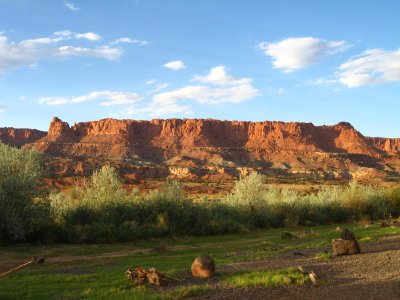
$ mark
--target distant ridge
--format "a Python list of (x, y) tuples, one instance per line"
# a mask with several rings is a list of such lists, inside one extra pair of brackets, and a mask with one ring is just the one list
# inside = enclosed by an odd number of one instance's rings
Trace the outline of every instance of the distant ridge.
[(157, 119), (149, 121), (103, 119), (98, 121), (77, 123), (72, 126), (56, 117), (51, 121), (48, 133), (36, 130), (24, 129), (0, 128), (0, 140), (5, 143), (37, 150), (46, 156), (52, 175), (56, 177), (88, 175), (100, 165), (107, 162), (116, 166), (127, 179), (175, 177), (179, 178), (222, 179), (232, 179), (252, 169), (267, 175), (294, 176), (309, 176), (318, 178), (349, 179), (397, 176), (400, 171), (400, 139), (365, 137), (349, 123), (343, 122), (333, 125), (316, 126), (311, 123), (267, 121), (259, 122), (233, 121), (224, 121), (209, 119)]

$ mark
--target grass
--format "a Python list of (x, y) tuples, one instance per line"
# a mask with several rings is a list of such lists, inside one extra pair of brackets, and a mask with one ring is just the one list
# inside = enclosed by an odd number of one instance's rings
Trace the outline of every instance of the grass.
[(271, 271), (257, 272), (250, 272), (232, 275), (224, 279), (223, 283), (229, 286), (241, 287), (245, 288), (260, 287), (274, 287), (291, 284), (301, 285), (305, 283), (310, 281), (309, 277), (300, 273), (296, 268), (289, 268), (285, 269)]
[[(150, 299), (180, 299), (212, 292), (211, 287), (206, 285), (207, 281), (188, 282), (186, 286), (164, 289), (158, 289), (151, 287), (136, 287), (126, 279), (124, 273), (128, 267), (140, 265), (146, 268), (153, 267), (169, 276), (183, 280), (190, 278), (190, 266), (195, 257), (204, 253), (208, 253), (215, 258), (219, 280), (231, 285), (250, 284), (267, 281), (269, 277), (277, 275), (265, 270), (265, 272), (230, 274), (219, 271), (221, 266), (236, 262), (263, 260), (269, 257), (296, 250), (311, 248), (330, 249), (331, 239), (340, 236), (340, 232), (335, 231), (336, 225), (296, 228), (268, 229), (246, 233), (201, 237), (192, 237), (176, 239), (152, 239), (135, 243), (96, 245), (48, 245), (36, 246), (27, 244), (0, 248), (0, 270), (4, 271), (30, 259), (34, 255), (49, 258), (63, 258), (56, 262), (31, 265), (24, 269), (5, 278), (0, 278), (0, 299)], [(344, 224), (340, 226), (351, 228), (361, 243), (374, 241), (383, 236), (400, 234), (400, 228), (381, 227), (377, 225), (366, 227), (360, 224)], [(276, 277), (271, 281), (279, 284), (287, 284), (289, 276), (285, 272), (280, 279)], [(159, 244), (167, 245), (167, 252), (157, 253), (151, 250)], [(296, 239), (282, 239), (283, 232), (289, 232), (297, 237)], [(297, 279), (292, 279), (295, 284)]]
[(315, 258), (321, 260), (328, 260), (333, 258), (333, 255), (331, 253), (327, 252), (320, 252), (316, 254), (315, 253)]

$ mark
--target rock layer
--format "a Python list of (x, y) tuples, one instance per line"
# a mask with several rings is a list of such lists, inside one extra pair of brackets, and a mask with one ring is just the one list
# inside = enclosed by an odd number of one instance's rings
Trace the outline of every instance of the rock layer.
[(398, 176), (400, 171), (400, 139), (369, 138), (364, 136), (350, 124), (345, 122), (330, 126), (316, 126), (311, 123), (283, 122), (268, 121), (260, 122), (224, 121), (209, 119), (157, 119), (149, 121), (105, 119), (98, 121), (77, 123), (72, 126), (57, 118), (53, 118), (47, 134), (37, 131), (30, 131), (12, 138), (12, 129), (3, 128), (0, 132), (11, 132), (0, 136), (2, 142), (37, 150), (44, 154), (54, 177), (88, 176), (95, 169), (105, 163), (115, 165), (126, 180), (134, 181), (142, 178), (163, 178), (168, 177), (181, 178), (232, 179), (256, 170), (267, 175), (322, 178), (351, 179)]
[(46, 136), (48, 134), (45, 132), (34, 129), (27, 129), (5, 128), (0, 128), (0, 141), (6, 144), (8, 144), (14, 146), (20, 147), (26, 144), (32, 143)]

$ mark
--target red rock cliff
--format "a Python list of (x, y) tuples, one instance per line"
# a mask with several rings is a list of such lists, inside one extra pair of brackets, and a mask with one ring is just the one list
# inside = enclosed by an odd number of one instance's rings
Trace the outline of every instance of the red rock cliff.
[(46, 136), (47, 133), (45, 132), (33, 129), (26, 129), (6, 128), (0, 128), (0, 141), (6, 144), (8, 144), (14, 146), (20, 147), (26, 144), (33, 143), (42, 138)]
[(400, 138), (388, 138), (372, 137), (374, 138), (369, 138), (369, 140), (374, 146), (382, 151), (383, 151), (390, 154), (400, 154)]
[[(349, 124), (344, 122), (330, 126), (316, 126), (310, 123), (265, 121), (261, 122), (227, 121), (208, 119), (157, 119), (149, 121), (104, 119), (98, 121), (77, 123), (72, 126), (56, 117), (52, 119), (47, 136), (44, 132), (30, 131), (16, 133), (9, 129), (2, 129), (4, 142), (21, 145), (44, 153), (51, 173), (56, 178), (83, 176), (90, 176), (93, 171), (106, 163), (110, 163), (118, 168), (128, 181), (140, 178), (163, 178), (171, 176), (186, 178), (214, 178), (219, 175), (223, 180), (236, 178), (249, 168), (271, 176), (315, 176), (312, 178), (336, 178), (340, 179), (389, 177), (400, 176), (399, 139), (367, 138)], [(10, 139), (19, 134), (25, 138)]]
[(260, 122), (225, 121), (207, 119), (174, 119), (145, 121), (105, 119), (99, 121), (78, 123), (71, 127), (66, 123), (55, 117), (50, 124), (48, 136), (42, 140), (63, 143), (82, 143), (123, 142), (132, 146), (149, 146), (179, 149), (185, 147), (214, 147), (263, 149), (267, 151), (316, 151), (340, 153), (357, 153), (370, 154), (385, 150), (380, 147), (376, 147), (375, 143), (358, 132), (349, 124), (344, 122), (331, 126), (316, 126), (311, 123), (279, 122), (268, 121)]

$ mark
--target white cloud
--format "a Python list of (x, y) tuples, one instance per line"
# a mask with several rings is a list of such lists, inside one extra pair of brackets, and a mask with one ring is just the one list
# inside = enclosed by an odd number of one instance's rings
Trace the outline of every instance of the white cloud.
[(147, 106), (142, 108), (132, 107), (127, 113), (128, 115), (135, 114), (146, 113), (153, 117), (158, 117), (162, 115), (179, 113), (184, 114), (192, 114), (193, 112), (191, 108), (185, 104), (189, 101), (194, 101), (201, 104), (206, 104), (239, 103), (256, 97), (259, 93), (257, 89), (252, 86), (252, 80), (249, 78), (235, 78), (228, 74), (224, 66), (219, 66), (211, 69), (207, 75), (203, 76), (196, 76), (191, 80), (203, 83), (205, 85), (191, 85), (170, 91), (156, 94)]
[(334, 78), (316, 78), (318, 79), (313, 79), (308, 81), (309, 84), (318, 85), (326, 85), (333, 84), (338, 82), (338, 80)]
[(149, 43), (149, 42), (144, 40), (132, 39), (128, 37), (122, 37), (120, 38), (119, 38), (110, 43), (111, 45), (126, 44), (136, 44), (142, 46), (148, 45)]
[(253, 98), (258, 95), (258, 91), (255, 88), (248, 84), (243, 85), (234, 86), (226, 87), (217, 87), (219, 88), (204, 86), (187, 86), (173, 91), (161, 93), (154, 96), (154, 103), (162, 104), (163, 103), (172, 103), (181, 100), (194, 100), (202, 104), (209, 104), (232, 103), (239, 103), (247, 100)]
[(156, 84), (154, 88), (154, 89), (151, 90), (147, 93), (149, 94), (153, 94), (158, 92), (168, 87), (170, 85), (167, 83), (158, 83), (160, 84)]
[(228, 74), (225, 66), (219, 66), (212, 68), (207, 75), (201, 76), (196, 76), (191, 80), (203, 83), (207, 83), (215, 85), (236, 85), (247, 84), (251, 82), (252, 81), (248, 78), (243, 78), (237, 79), (233, 77)]
[(286, 72), (292, 72), (292, 71), (305, 68), (320, 61), (325, 57), (333, 54), (343, 52), (352, 46), (343, 41), (331, 41), (310, 37), (302, 37), (300, 38), (289, 38), (273, 43), (264, 42), (259, 44), (259, 48), (264, 51), (266, 55), (272, 57), (273, 61), (272, 62), (274, 68), (282, 69)]
[(387, 51), (379, 49), (374, 49), (365, 51), (360, 55), (342, 64), (338, 76), (340, 82), (350, 88), (363, 86), (366, 85), (370, 85), (394, 82), (400, 82), (400, 49), (393, 51)]
[(138, 93), (132, 92), (103, 91), (96, 91), (90, 93), (86, 95), (75, 97), (70, 98), (58, 97), (44, 97), (39, 99), (39, 104), (55, 105), (59, 105), (71, 103), (79, 103), (98, 100), (102, 101), (99, 105), (103, 106), (124, 105), (137, 103), (142, 101), (142, 97)]
[[(98, 101), (100, 106), (105, 106), (120, 105), (125, 106), (121, 115), (138, 115), (143, 114), (154, 117), (173, 114), (184, 114), (189, 115), (194, 113), (189, 104), (195, 102), (206, 105), (228, 103), (239, 103), (256, 97), (259, 93), (257, 89), (253, 87), (251, 78), (236, 78), (230, 75), (223, 66), (219, 66), (210, 70), (207, 76), (196, 76), (192, 81), (199, 81), (203, 80), (203, 84), (185, 86), (181, 88), (165, 92), (158, 92), (168, 87), (168, 83), (157, 83), (156, 79), (147, 80), (147, 84), (154, 89), (149, 91), (148, 94), (157, 93), (147, 100), (137, 93), (133, 92), (97, 91), (82, 96), (66, 98), (67, 97), (43, 97), (38, 100), (39, 104), (58, 105), (78, 103), (93, 101)], [(222, 75), (213, 80), (214, 77), (208, 75), (213, 74), (213, 70), (223, 70)]]
[(66, 8), (72, 11), (78, 11), (82, 9), (78, 7), (74, 4), (75, 3), (65, 1), (64, 0), (63, 4)]
[(87, 56), (94, 57), (103, 58), (111, 60), (115, 60), (119, 58), (122, 54), (122, 50), (119, 48), (112, 48), (107, 46), (103, 46), (94, 48), (76, 47), (70, 46), (63, 46), (59, 48), (58, 49), (58, 55), (61, 56), (65, 57), (72, 56)]
[(151, 80), (147, 80), (146, 83), (147, 85), (151, 85), (157, 82), (157, 79), (149, 79)]
[(57, 31), (53, 33), (55, 36), (59, 36), (65, 38), (69, 38), (73, 33), (71, 31), (67, 30), (63, 30), (61, 31)]
[(55, 32), (53, 36), (33, 39), (29, 39), (18, 42), (9, 41), (8, 38), (0, 33), (0, 73), (7, 70), (23, 66), (28, 66), (35, 65), (41, 60), (59, 58), (63, 58), (71, 56), (87, 56), (116, 60), (122, 55), (122, 49), (118, 47), (112, 47), (107, 45), (103, 45), (96, 47), (84, 47), (65, 45), (68, 40), (74, 39), (79, 36), (94, 40), (101, 36), (93, 33), (76, 34), (66, 30)]
[(185, 68), (186, 67), (184, 63), (180, 60), (174, 60), (176, 61), (171, 61), (163, 65), (165, 67), (172, 70), (177, 71)]
[(6, 109), (6, 107), (4, 105), (0, 104), (0, 113), (5, 111)]
[(88, 33), (77, 34), (74, 36), (78, 39), (86, 39), (92, 41), (97, 41), (101, 39), (102, 37), (99, 35), (95, 33), (91, 32), (86, 32)]

